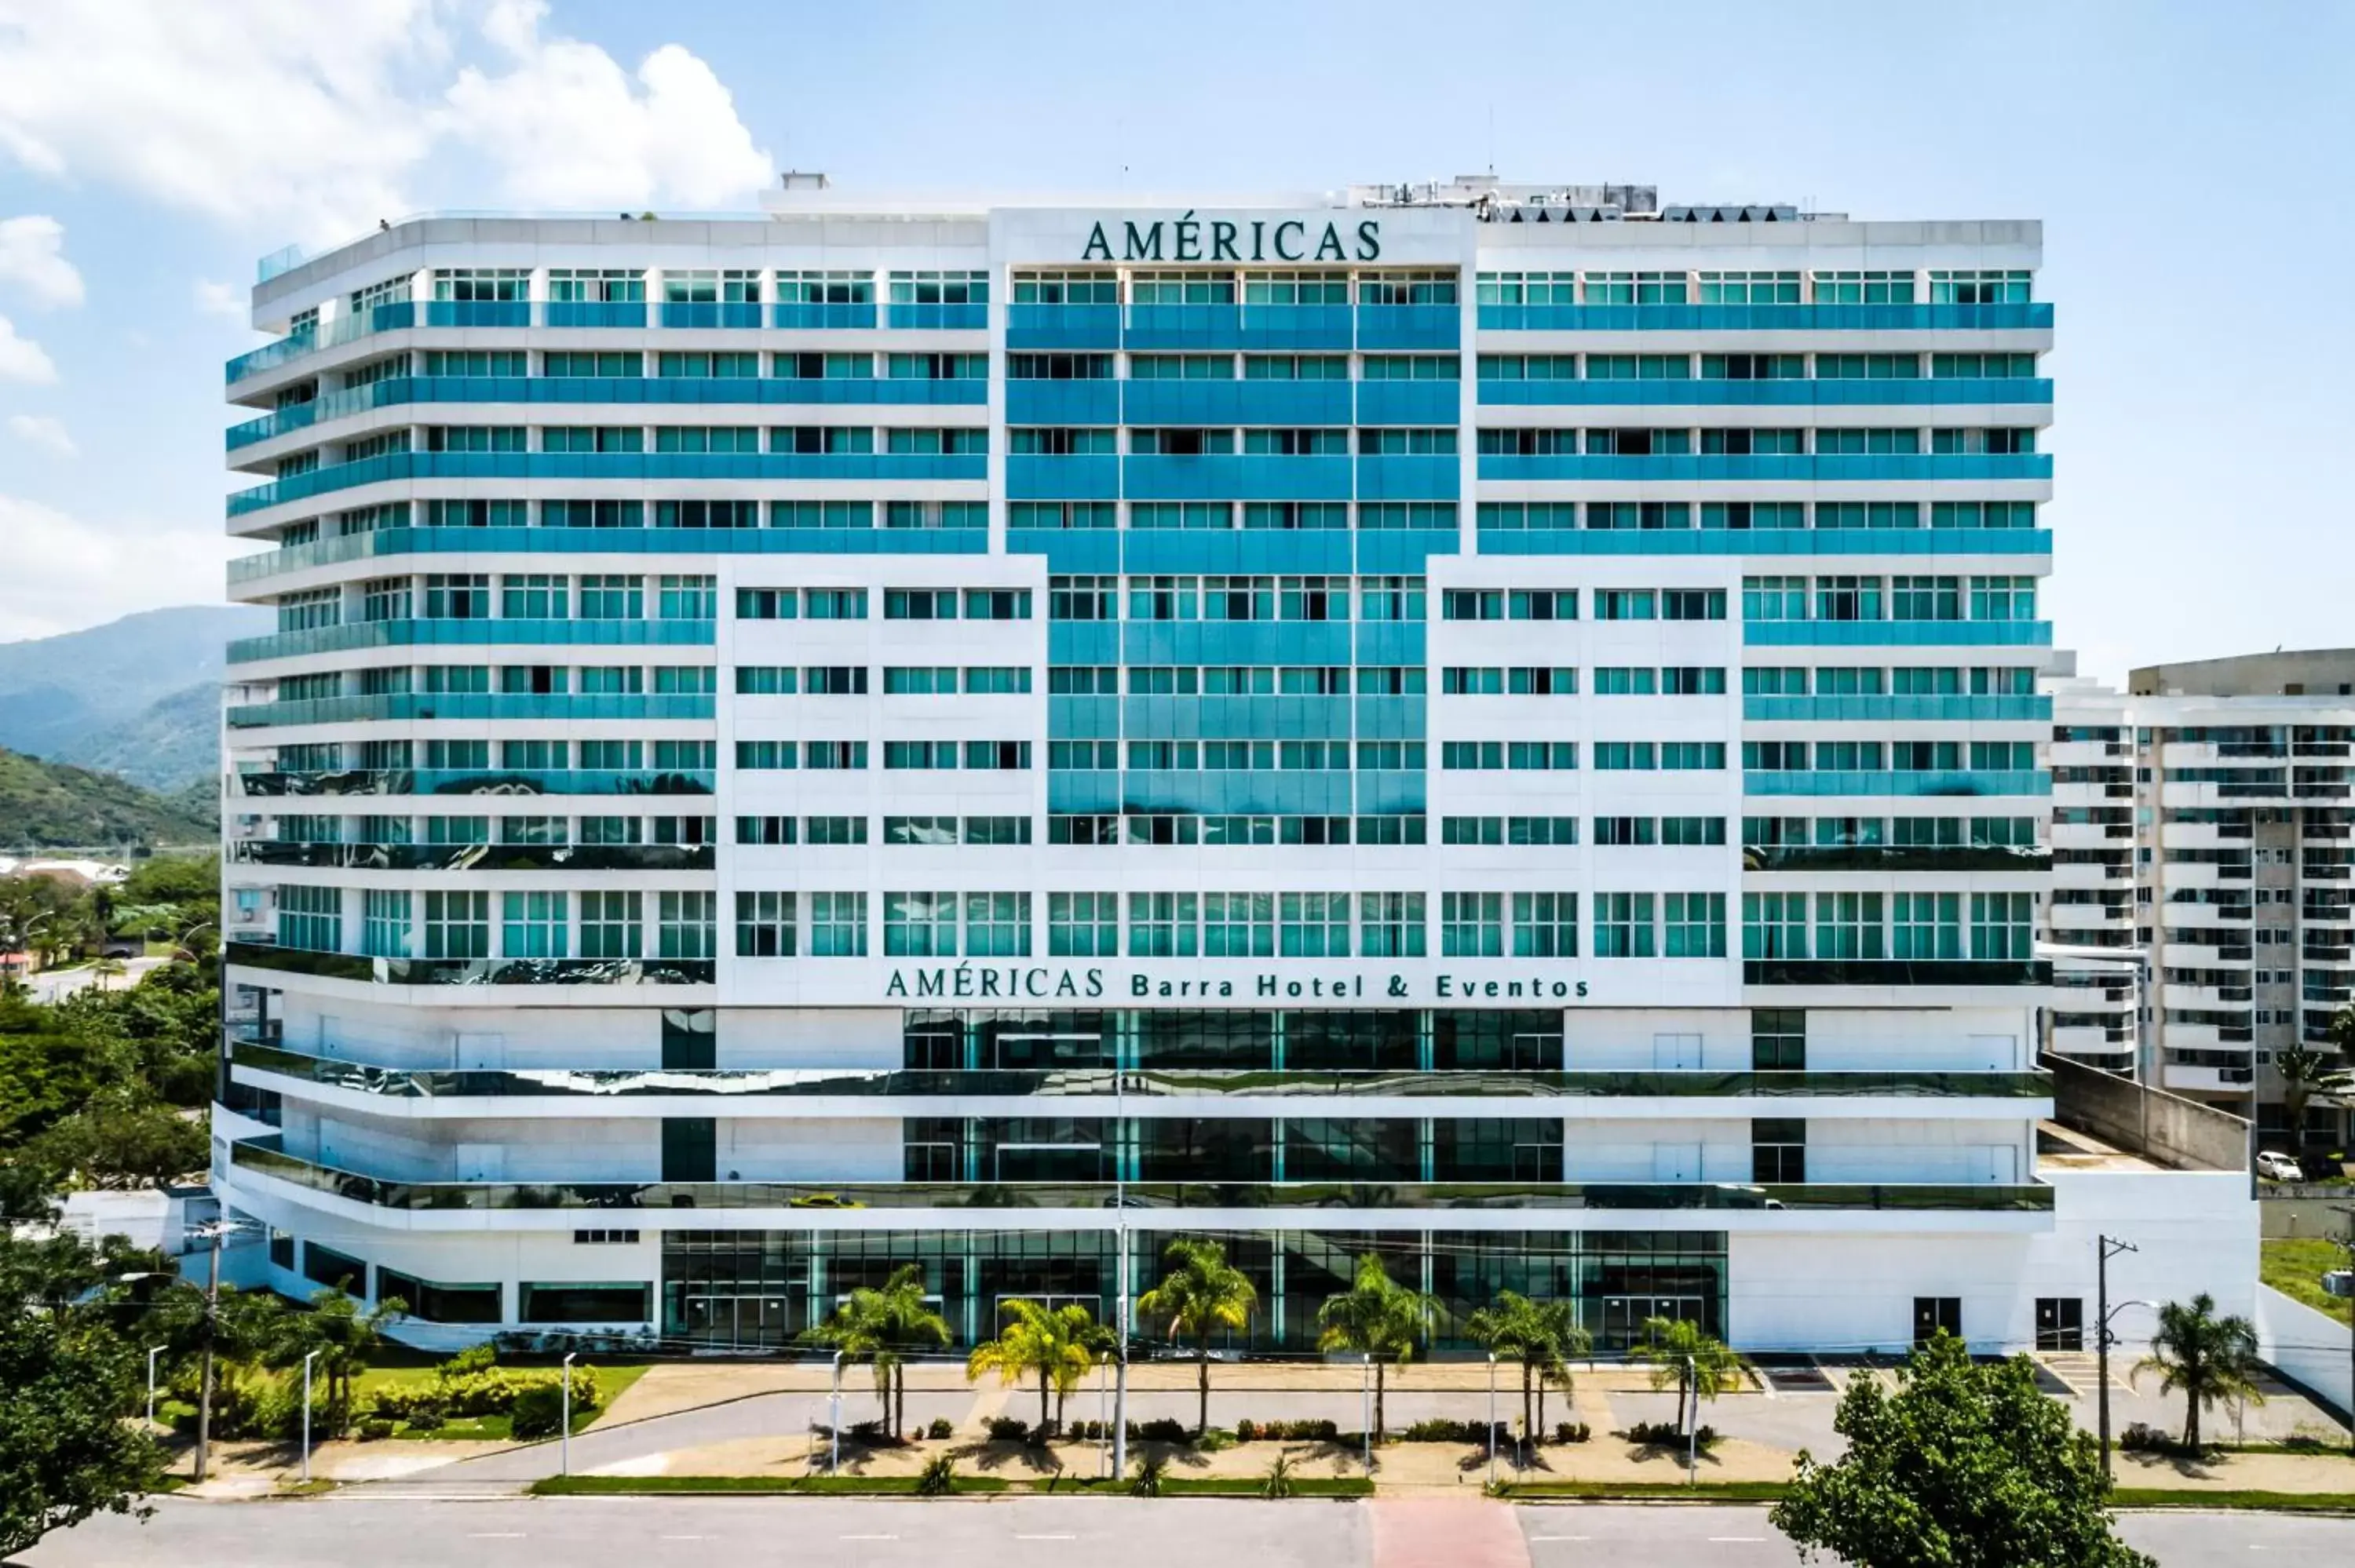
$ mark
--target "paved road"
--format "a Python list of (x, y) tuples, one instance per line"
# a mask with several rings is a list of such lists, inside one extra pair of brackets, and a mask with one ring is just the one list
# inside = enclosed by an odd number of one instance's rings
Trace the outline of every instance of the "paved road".
[[(363, 1554), (372, 1568), (709, 1568), (717, 1561), (780, 1559), (872, 1568), (936, 1568), (944, 1562), (981, 1568), (1083, 1568), (1116, 1560), (1123, 1568), (1197, 1568), (1205, 1560), (1303, 1568), (1459, 1568), (1465, 1552), (1429, 1553), (1429, 1531), (1405, 1529), (1384, 1510), (1486, 1509), (1475, 1499), (1387, 1499), (1372, 1504), (1305, 1501), (1276, 1507), (1248, 1500), (1018, 1499), (948, 1504), (820, 1499), (370, 1500), (348, 1493), (309, 1501), (233, 1504), (163, 1499), (145, 1526), (108, 1517), (49, 1540), (18, 1561), (34, 1568), (310, 1568)], [(1516, 1568), (1642, 1563), (1651, 1568), (1784, 1568), (1799, 1561), (1757, 1508), (1591, 1506), (1518, 1507), (1507, 1515), (1521, 1535)], [(2355, 1561), (2355, 1520), (2253, 1515), (2128, 1515), (2122, 1533), (2168, 1568), (2245, 1568), (2256, 1552), (2314, 1562)], [(1482, 1564), (1506, 1560), (1482, 1552)]]
[(37, 972), (27, 980), (32, 1001), (49, 1005), (96, 983), (110, 991), (128, 990), (136, 985), (147, 972), (169, 961), (167, 958), (144, 957), (123, 960), (124, 972), (120, 975), (100, 975), (93, 964), (67, 970)]

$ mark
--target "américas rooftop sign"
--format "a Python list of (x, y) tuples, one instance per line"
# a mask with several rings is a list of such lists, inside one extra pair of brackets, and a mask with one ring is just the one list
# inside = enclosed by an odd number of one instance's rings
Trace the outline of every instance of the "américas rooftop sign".
[(1368, 218), (1357, 221), (1297, 218), (1201, 221), (1191, 209), (1178, 218), (1092, 223), (1082, 260), (1194, 262), (1373, 262), (1381, 256), (1380, 219)]

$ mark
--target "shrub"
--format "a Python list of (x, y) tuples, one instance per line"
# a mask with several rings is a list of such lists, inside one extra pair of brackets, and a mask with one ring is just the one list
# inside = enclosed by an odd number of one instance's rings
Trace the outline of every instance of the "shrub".
[(1554, 1441), (1562, 1444), (1582, 1443), (1591, 1440), (1591, 1429), (1586, 1423), (1563, 1421), (1557, 1424), (1554, 1430)]
[(1297, 1420), (1241, 1421), (1236, 1424), (1235, 1435), (1238, 1441), (1335, 1441), (1338, 1436), (1337, 1423), (1329, 1419), (1301, 1419)]
[(1163, 1486), (1167, 1462), (1157, 1455), (1140, 1459), (1135, 1477), (1131, 1479), (1128, 1489), (1130, 1496), (1157, 1498), (1163, 1494)]
[[(1413, 1423), (1404, 1432), (1403, 1440), (1412, 1442), (1471, 1443), (1485, 1446), (1491, 1442), (1492, 1429), (1488, 1424), (1476, 1421), (1461, 1421), (1444, 1418), (1429, 1418)], [(1500, 1446), (1511, 1441), (1504, 1423), (1497, 1423), (1493, 1429), (1494, 1439)]]
[(1208, 1453), (1221, 1452), (1234, 1445), (1235, 1439), (1231, 1434), (1222, 1429), (1213, 1427), (1204, 1430), (1194, 1441), (1194, 1446), (1198, 1451)]
[(1259, 1430), (1255, 1423), (1247, 1418), (1237, 1421), (1235, 1425), (1233, 1435), (1237, 1443), (1249, 1443), (1254, 1441), (1259, 1436)]
[(1083, 1440), (1102, 1440), (1106, 1436), (1107, 1424), (1099, 1420), (1084, 1419), (1071, 1424), (1070, 1431), (1074, 1437)]
[(1294, 1493), (1294, 1467), (1290, 1456), (1279, 1453), (1265, 1474), (1261, 1489), (1262, 1497), (1273, 1500), (1278, 1500), (1291, 1497)]
[(560, 1387), (544, 1383), (532, 1385), (521, 1391), (514, 1397), (511, 1414), (511, 1434), (518, 1439), (540, 1438), (558, 1435), (562, 1424), (562, 1399)]
[(953, 1436), (954, 1429), (953, 1425), (948, 1419), (936, 1417), (929, 1425), (927, 1431), (929, 1438), (935, 1440), (947, 1439)]
[(880, 1446), (893, 1442), (892, 1436), (886, 1430), (885, 1424), (881, 1419), (870, 1419), (854, 1423), (845, 1433), (852, 1441), (872, 1446)]
[(1023, 1441), (1029, 1432), (1029, 1424), (1023, 1419), (1008, 1416), (996, 1416), (988, 1419), (986, 1424), (988, 1437), (994, 1441)]
[(916, 1495), (926, 1497), (951, 1495), (955, 1486), (954, 1462), (951, 1454), (942, 1453), (927, 1461), (918, 1475), (914, 1489)]
[(1177, 1419), (1165, 1417), (1149, 1420), (1138, 1426), (1136, 1435), (1142, 1441), (1169, 1443), (1183, 1443), (1188, 1440), (1190, 1434), (1184, 1423)]
[(380, 1417), (371, 1417), (360, 1422), (357, 1428), (359, 1438), (363, 1441), (373, 1441), (388, 1439), (393, 1435), (394, 1424), (391, 1420)]
[[(1673, 1422), (1638, 1422), (1629, 1425), (1625, 1435), (1629, 1441), (1645, 1446), (1680, 1447), (1687, 1446), (1688, 1437), (1683, 1429)], [(1710, 1425), (1703, 1425), (1691, 1436), (1690, 1444), (1700, 1451), (1708, 1451), (1719, 1442), (1720, 1436)]]
[(472, 1375), (491, 1370), (496, 1363), (496, 1351), (494, 1343), (486, 1341), (467, 1348), (443, 1362), (436, 1370), (437, 1378), (444, 1380)]
[(428, 1432), (437, 1430), (445, 1425), (446, 1416), (438, 1409), (430, 1407), (418, 1410), (408, 1418), (407, 1425), (410, 1432)]

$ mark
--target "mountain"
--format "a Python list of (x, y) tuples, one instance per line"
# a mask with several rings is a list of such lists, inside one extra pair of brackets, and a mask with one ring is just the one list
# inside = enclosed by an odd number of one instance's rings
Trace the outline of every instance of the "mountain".
[(0, 747), (48, 759), (117, 768), (145, 782), (176, 787), (213, 770), (218, 731), (218, 692), (228, 641), (269, 630), (271, 613), (256, 607), (190, 606), (145, 612), (80, 631), (0, 645)]
[(191, 791), (171, 800), (117, 777), (0, 750), (0, 850), (82, 848), (125, 849), (139, 846), (209, 844), (218, 839), (218, 821), (204, 820), (212, 801)]
[(220, 686), (217, 680), (199, 683), (166, 695), (130, 719), (85, 736), (65, 748), (62, 758), (81, 766), (111, 771), (150, 789), (169, 793), (196, 781), (208, 785), (219, 771)]

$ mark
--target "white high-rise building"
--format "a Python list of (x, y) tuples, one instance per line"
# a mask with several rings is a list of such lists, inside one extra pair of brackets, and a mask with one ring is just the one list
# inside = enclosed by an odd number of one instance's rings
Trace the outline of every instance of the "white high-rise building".
[(226, 869), (234, 1033), (215, 1166), (223, 1199), (272, 1228), (271, 1277), (290, 1291), (343, 1280), (454, 1332), (594, 1329), (724, 1346), (785, 1343), (855, 1287), (916, 1262), (964, 1342), (1016, 1295), (1113, 1308), (1124, 1244), (1142, 1289), (1172, 1234), (1218, 1235), (1260, 1285), (1252, 1346), (1307, 1348), (1316, 1308), (1369, 1247), (1443, 1303), (1442, 1344), (1501, 1287), (1574, 1301), (1605, 1346), (1657, 1315), (1696, 1319), (1743, 1346), (1896, 1347), (1940, 1327), (1985, 1345), (2076, 1342), (2091, 1312), (2094, 1230), (2135, 1228), (2146, 1287), (2250, 1294), (2255, 1227), (2243, 1176), (2040, 1166), (2036, 1012), (2051, 994), (2030, 945), (2051, 883), (2045, 664), (2051, 328), (2035, 222), (1860, 222), (1781, 207), (1664, 207), (1648, 188), (1445, 185), (1233, 201), (864, 203), (798, 179), (759, 218), (419, 218), (273, 271), (254, 291), (254, 321), (284, 335), (229, 366), (231, 465), (263, 481), (229, 499), (237, 597), (278, 607), (280, 630), (233, 649)]
[(2056, 1053), (2123, 1072), (2254, 1119), (2266, 1148), (2344, 1148), (2345, 1107), (2326, 1096), (2308, 1099), (2302, 1128), (2292, 1128), (2291, 1094), (2279, 1065), (2291, 1053), (2310, 1053), (2308, 1066), (2345, 1066), (2332, 1027), (2355, 995), (2355, 650), (2253, 654), (2134, 670), (2125, 694), (2080, 678), (2052, 681), (2055, 880), (2046, 934), (2062, 948), (2048, 1043)]

